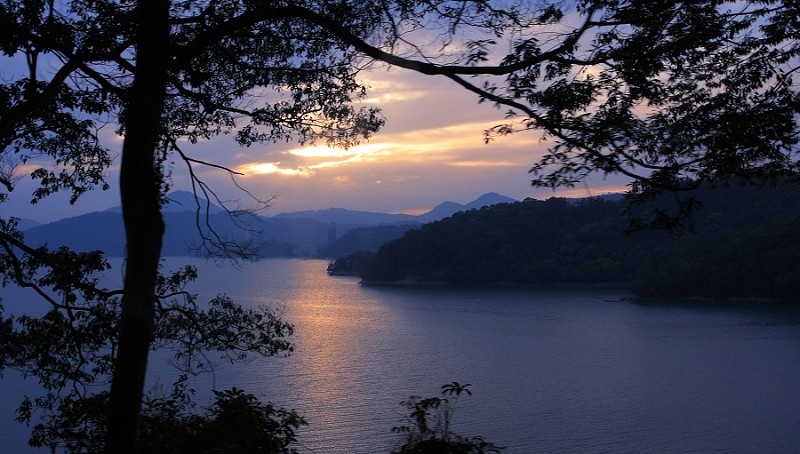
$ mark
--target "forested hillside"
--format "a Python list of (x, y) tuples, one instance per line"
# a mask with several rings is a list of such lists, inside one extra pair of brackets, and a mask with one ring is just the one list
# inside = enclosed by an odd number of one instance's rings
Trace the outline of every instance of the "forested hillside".
[[(365, 264), (360, 272), (366, 283), (390, 282), (495, 283), (534, 285), (586, 285), (617, 284), (629, 286), (639, 296), (679, 298), (694, 297), (719, 299), (744, 298), (797, 300), (800, 284), (800, 190), (795, 184), (755, 190), (749, 187), (705, 188), (697, 195), (703, 205), (682, 228), (670, 232), (658, 230), (637, 231), (625, 236), (629, 219), (625, 216), (626, 201), (585, 199), (575, 203), (557, 198), (502, 204), (461, 213), (408, 232), (401, 238), (385, 245), (365, 263), (363, 253), (358, 260)], [(342, 266), (353, 261), (346, 258), (336, 262)]]

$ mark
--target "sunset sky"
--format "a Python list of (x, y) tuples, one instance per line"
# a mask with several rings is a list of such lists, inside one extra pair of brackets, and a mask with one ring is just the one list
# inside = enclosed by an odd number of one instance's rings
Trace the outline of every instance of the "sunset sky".
[[(495, 192), (520, 200), (527, 197), (546, 198), (556, 195), (583, 196), (623, 190), (626, 181), (618, 177), (604, 178), (600, 175), (571, 190), (531, 189), (528, 169), (548, 145), (540, 142), (540, 134), (530, 132), (500, 138), (488, 144), (483, 142), (483, 131), (503, 120), (504, 111), (487, 104), (478, 104), (476, 97), (444, 78), (419, 75), (406, 70), (381, 68), (362, 75), (371, 88), (364, 104), (380, 106), (387, 120), (386, 126), (368, 142), (347, 150), (308, 146), (300, 147), (295, 143), (262, 144), (243, 149), (227, 137), (187, 147), (187, 151), (194, 157), (227, 166), (245, 174), (237, 182), (262, 200), (275, 196), (270, 209), (261, 214), (269, 216), (285, 212), (335, 207), (366, 211), (420, 214), (445, 201), (466, 203), (488, 192)], [(28, 203), (31, 186), (21, 183), (3, 209), (15, 215), (44, 222), (119, 205), (116, 168), (112, 168), (109, 173), (111, 189), (105, 192), (93, 191), (72, 207), (67, 204), (66, 197), (58, 196), (32, 207)], [(232, 184), (228, 175), (214, 169), (198, 169), (202, 178), (225, 200), (238, 201), (243, 209), (253, 204)], [(177, 162), (173, 169), (173, 189), (189, 190), (186, 168)], [(121, 141), (109, 127), (105, 134), (113, 150), (121, 149)]]

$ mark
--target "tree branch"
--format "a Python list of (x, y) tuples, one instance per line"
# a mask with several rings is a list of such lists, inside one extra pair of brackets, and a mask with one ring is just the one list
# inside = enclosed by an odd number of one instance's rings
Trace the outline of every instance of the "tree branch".
[(249, 27), (266, 20), (285, 19), (292, 18), (315, 24), (334, 34), (345, 43), (369, 57), (393, 65), (428, 75), (507, 75), (534, 65), (549, 61), (554, 61), (570, 51), (592, 26), (591, 16), (598, 7), (592, 6), (582, 26), (555, 48), (509, 65), (483, 66), (442, 65), (403, 58), (371, 45), (337, 21), (307, 8), (298, 6), (289, 6), (274, 8), (267, 5), (243, 13), (213, 28), (209, 28), (188, 43), (175, 49), (172, 53), (184, 61), (190, 59), (199, 54), (202, 50), (225, 37), (232, 35), (243, 27)]

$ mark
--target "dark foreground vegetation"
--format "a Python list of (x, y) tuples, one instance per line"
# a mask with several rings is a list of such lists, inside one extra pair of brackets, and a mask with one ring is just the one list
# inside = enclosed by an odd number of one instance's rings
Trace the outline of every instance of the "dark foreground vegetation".
[[(194, 410), (191, 398), (178, 388), (169, 396), (145, 399), (140, 426), (136, 454), (290, 454), (299, 452), (298, 430), (309, 423), (298, 413), (263, 402), (253, 395), (235, 387), (224, 391), (214, 391), (214, 403), (201, 411)], [(503, 449), (479, 436), (465, 437), (450, 431), (452, 411), (461, 395), (471, 395), (470, 385), (454, 382), (441, 386), (441, 396), (426, 397), (412, 396), (400, 403), (408, 412), (402, 424), (390, 429), (399, 436), (398, 447), (391, 451), (395, 454), (471, 454), (498, 453)], [(63, 412), (54, 424), (36, 426), (29, 444), (35, 447), (49, 447), (60, 441), (69, 452), (93, 453), (102, 450), (107, 430), (107, 420), (103, 416), (108, 410), (109, 394), (105, 392), (96, 395)]]
[(649, 298), (751, 299), (797, 301), (800, 285), (800, 187), (788, 184), (758, 189), (748, 186), (706, 187), (694, 194), (703, 205), (671, 230), (642, 228), (636, 215), (647, 213), (665, 213), (671, 203), (667, 198), (631, 207), (626, 200), (591, 198), (573, 202), (558, 197), (543, 201), (529, 199), (520, 203), (501, 204), (461, 213), (408, 232), (400, 239), (386, 244), (376, 253), (358, 253), (339, 259), (331, 265), (331, 273), (344, 272), (361, 275), (365, 283), (409, 282), (430, 283), (538, 285), (544, 286), (617, 284), (629, 286), (636, 295)]

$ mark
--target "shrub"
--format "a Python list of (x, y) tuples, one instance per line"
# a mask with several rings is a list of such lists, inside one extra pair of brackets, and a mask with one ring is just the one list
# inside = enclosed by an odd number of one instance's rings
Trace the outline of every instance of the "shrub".
[(457, 382), (452, 382), (441, 387), (443, 397), (421, 398), (417, 396), (412, 396), (400, 404), (411, 412), (406, 418), (407, 424), (391, 428), (393, 432), (406, 434), (405, 441), (394, 454), (472, 454), (499, 453), (503, 448), (498, 447), (479, 436), (469, 437), (462, 437), (450, 431), (450, 423), (452, 415), (452, 408), (461, 394), (471, 395), (469, 388), (470, 384), (461, 384)]

